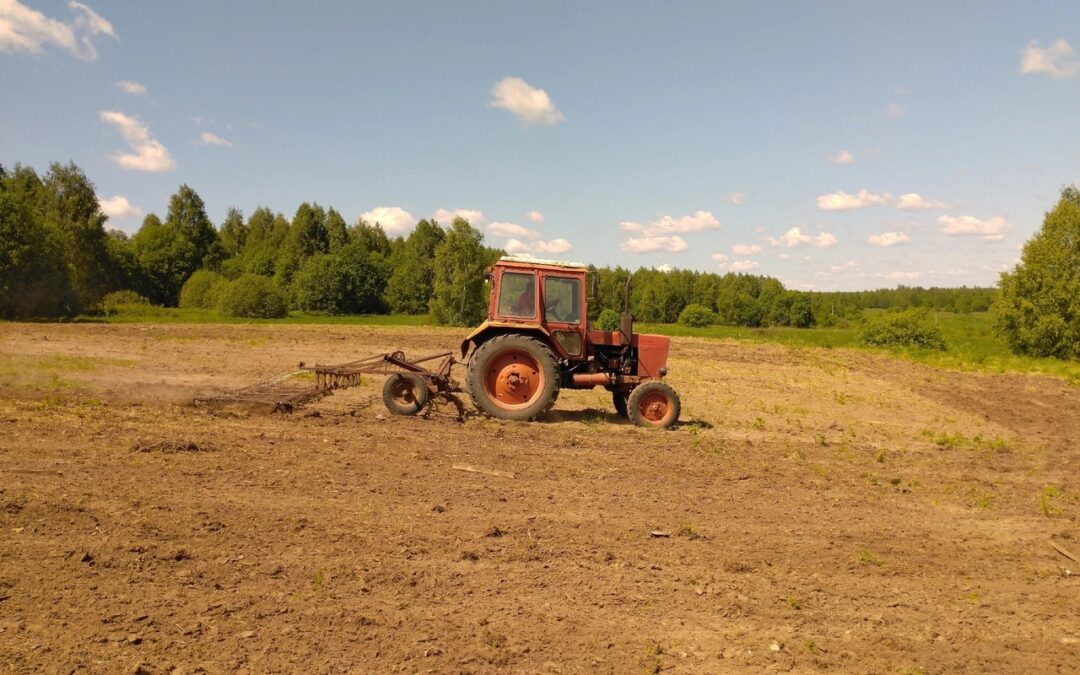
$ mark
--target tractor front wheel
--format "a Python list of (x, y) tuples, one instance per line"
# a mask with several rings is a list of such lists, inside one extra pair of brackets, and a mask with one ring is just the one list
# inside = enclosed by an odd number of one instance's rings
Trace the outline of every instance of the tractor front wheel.
[(628, 392), (621, 389), (614, 389), (611, 391), (612, 395), (613, 403), (617, 416), (624, 419), (628, 418)]
[(507, 334), (493, 337), (476, 349), (470, 361), (467, 375), (470, 394), (475, 405), (481, 412), (498, 419), (522, 421), (532, 420), (547, 412), (554, 403), (559, 391), (559, 374), (553, 353), (546, 345), (534, 338), (524, 335)]
[(425, 380), (419, 376), (405, 373), (391, 374), (384, 383), (383, 392), (384, 403), (389, 412), (395, 415), (415, 415), (421, 411), (428, 400), (429, 392)]
[(638, 426), (662, 428), (669, 428), (677, 422), (681, 411), (681, 404), (678, 394), (668, 384), (653, 380), (644, 382), (633, 389), (627, 401), (629, 417)]

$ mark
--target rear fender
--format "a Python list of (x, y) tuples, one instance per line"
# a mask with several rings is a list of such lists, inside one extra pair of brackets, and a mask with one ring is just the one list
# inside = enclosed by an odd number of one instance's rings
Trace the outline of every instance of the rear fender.
[(495, 321), (488, 320), (483, 322), (463, 340), (460, 347), (462, 360), (466, 357), (471, 346), (479, 346), (494, 336), (508, 333), (533, 334), (547, 344), (551, 345), (551, 336), (549, 331), (539, 323), (518, 323)]

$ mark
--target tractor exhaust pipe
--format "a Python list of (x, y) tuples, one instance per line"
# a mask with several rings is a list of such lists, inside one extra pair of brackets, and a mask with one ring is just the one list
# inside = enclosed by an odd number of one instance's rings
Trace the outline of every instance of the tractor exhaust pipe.
[(632, 273), (629, 273), (624, 288), (624, 311), (620, 318), (620, 327), (621, 341), (623, 346), (628, 346), (632, 344), (633, 326), (633, 318), (630, 312), (630, 290), (632, 277)]
[(576, 373), (572, 375), (572, 380), (575, 386), (581, 388), (590, 388), (598, 386), (607, 386), (613, 384), (613, 376), (609, 373)]

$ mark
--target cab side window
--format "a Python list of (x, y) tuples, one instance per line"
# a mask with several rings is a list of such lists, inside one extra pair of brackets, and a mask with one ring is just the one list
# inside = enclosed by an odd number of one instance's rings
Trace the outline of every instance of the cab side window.
[(518, 273), (504, 272), (501, 276), (499, 294), (498, 311), (499, 315), (517, 318), (536, 318), (535, 275), (527, 273)]
[(545, 286), (544, 290), (545, 300), (544, 306), (546, 320), (550, 322), (577, 324), (581, 323), (581, 302), (580, 279), (551, 276), (545, 278)]

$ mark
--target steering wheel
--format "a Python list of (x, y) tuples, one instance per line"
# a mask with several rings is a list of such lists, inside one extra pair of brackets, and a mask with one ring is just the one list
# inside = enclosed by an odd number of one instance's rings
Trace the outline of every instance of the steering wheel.
[(568, 317), (562, 313), (562, 308), (563, 304), (561, 300), (556, 299), (550, 302), (546, 308), (546, 313), (549, 319), (559, 322), (564, 323), (568, 322)]

